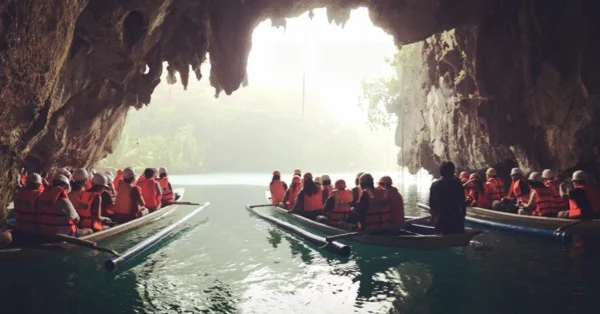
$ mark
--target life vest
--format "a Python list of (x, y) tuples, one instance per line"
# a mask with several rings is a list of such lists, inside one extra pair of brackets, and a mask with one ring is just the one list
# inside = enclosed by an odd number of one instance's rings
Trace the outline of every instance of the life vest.
[(524, 194), (521, 190), (520, 185), (521, 179), (520, 179), (511, 183), (510, 191), (509, 192), (508, 197), (513, 196), (518, 199), (519, 197), (525, 203), (529, 203), (530, 194)]
[(137, 201), (135, 203), (132, 197), (132, 189), (138, 187), (132, 183), (128, 183), (124, 181), (122, 181), (117, 192), (117, 195), (114, 207), (112, 209), (113, 212), (120, 215), (134, 215), (142, 208)]
[(591, 185), (574, 183), (574, 187), (577, 188), (581, 188), (586, 191), (587, 197), (590, 203), (591, 209), (594, 215), (596, 215), (600, 214), (600, 190), (596, 187)]
[(81, 196), (82, 193), (86, 191), (85, 190), (82, 186), (82, 188), (77, 190), (74, 189), (69, 193), (68, 194), (69, 199), (73, 205), (74, 208), (77, 209), (79, 205)]
[(71, 234), (76, 232), (77, 228), (73, 220), (64, 213), (60, 212), (56, 206), (57, 203), (60, 198), (64, 198), (68, 199), (68, 196), (65, 190), (61, 187), (57, 186), (53, 186), (42, 193), (39, 197), (36, 205), (38, 216), (38, 230), (43, 233), (52, 234), (58, 233), (58, 227), (68, 227), (68, 232)]
[(554, 195), (553, 190), (547, 187), (541, 187), (539, 188), (534, 188), (535, 193), (536, 191), (534, 200), (535, 202), (535, 209), (532, 214), (535, 216), (556, 216), (556, 215), (560, 209), (556, 205), (555, 199)]
[[(328, 198), (331, 197), (333, 194), (334, 189), (333, 185), (324, 185), (323, 188), (324, 191), (326, 191), (326, 193), (324, 193), (324, 197), (325, 195), (327, 199)], [(325, 202), (326, 200), (326, 199), (324, 200)]]
[(546, 180), (545, 185), (552, 191), (553, 197), (553, 207), (557, 209), (557, 211), (565, 210), (569, 209), (569, 204), (568, 200), (561, 197), (560, 194), (559, 185), (560, 187), (560, 181), (555, 180), (549, 181), (551, 180)]
[(368, 231), (375, 231), (384, 229), (390, 226), (391, 218), (391, 207), (389, 193), (388, 191), (383, 189), (377, 190), (368, 189), (363, 191), (363, 193), (367, 193), (369, 200), (369, 208), (366, 214), (364, 227)]
[(161, 200), (159, 196), (156, 191), (156, 182), (154, 178), (146, 179), (137, 185), (142, 189), (142, 197), (144, 201), (147, 208), (152, 209), (157, 208), (161, 204)]
[(169, 186), (169, 182), (168, 177), (158, 178), (157, 181), (161, 187), (162, 195), (162, 201), (168, 203), (169, 203), (173, 202), (174, 198), (173, 197), (173, 192)]
[(502, 180), (500, 178), (496, 177), (490, 177), (487, 181), (488, 191), (490, 203), (497, 200), (500, 200), (503, 196), (505, 192), (504, 189), (504, 184)]
[(301, 189), (302, 189), (302, 187), (300, 184), (295, 187), (295, 188), (290, 187), (287, 192), (288, 194), (288, 196), (285, 204), (287, 209), (292, 209), (293, 206)]
[(323, 191), (319, 190), (317, 192), (310, 196), (309, 196), (305, 192), (304, 197), (304, 206), (303, 210), (308, 212), (311, 211), (321, 210), (323, 207), (322, 192)]
[(333, 209), (329, 213), (329, 219), (328, 223), (333, 226), (337, 226), (338, 222), (346, 220), (351, 209), (351, 204), (353, 197), (351, 191), (347, 190), (333, 190), (332, 195), (334, 199), (334, 205)]
[(582, 213), (582, 212), (578, 205), (573, 199), (569, 199), (569, 208), (568, 217), (572, 219), (580, 218)]
[(275, 180), (271, 182), (269, 187), (271, 195), (271, 203), (274, 204), (278, 204), (282, 202), (285, 196), (285, 193), (284, 182), (280, 180)]
[(486, 185), (483, 185), (484, 191), (477, 191), (474, 187), (469, 190), (469, 196), (470, 196), (472, 200), (470, 205), (474, 207), (477, 207), (490, 209), (491, 207), (491, 202), (489, 196), (489, 191), (486, 191), (487, 187)]
[(390, 197), (391, 215), (391, 224), (398, 224), (403, 223), (405, 219), (404, 214), (404, 206), (403, 199), (401, 195), (396, 188), (390, 187), (388, 192)]
[(103, 230), (102, 223), (97, 218), (97, 212), (92, 212), (92, 204), (95, 199), (98, 199), (100, 207), (98, 210), (101, 210), (101, 192), (83, 191), (80, 195), (80, 200), (77, 207), (75, 207), (80, 217), (80, 221), (79, 224), (81, 228), (90, 228), (95, 231), (99, 231)]
[(19, 229), (33, 231), (31, 230), (35, 230), (37, 222), (37, 217), (36, 202), (39, 197), (42, 193), (41, 189), (34, 190), (25, 188), (21, 188), (17, 193), (14, 200), (14, 217), (15, 217), (17, 226)]

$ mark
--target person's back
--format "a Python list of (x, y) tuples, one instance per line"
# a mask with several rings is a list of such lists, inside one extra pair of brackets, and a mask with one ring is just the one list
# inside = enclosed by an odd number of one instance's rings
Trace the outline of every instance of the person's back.
[(334, 226), (338, 226), (339, 222), (347, 220), (351, 209), (351, 203), (353, 199), (352, 193), (348, 190), (346, 190), (346, 185), (344, 180), (337, 180), (335, 184), (335, 188), (332, 192), (332, 195), (326, 200), (325, 205), (325, 210), (328, 217), (328, 224)]
[(392, 186), (393, 182), (390, 176), (385, 176), (379, 179), (379, 189), (387, 190), (390, 200), (391, 218), (390, 225), (397, 225), (403, 223), (405, 219), (404, 206), (403, 199), (398, 189)]
[(295, 203), (292, 210), (293, 211), (301, 215), (311, 219), (315, 219), (322, 214), (323, 205), (322, 194), (323, 196), (321, 189), (316, 185), (314, 181), (311, 173), (308, 172), (304, 174), (304, 184), (303, 189), (299, 193)]
[(430, 190), (429, 205), (432, 219), (435, 223), (435, 227), (437, 231), (443, 234), (460, 233), (464, 232), (464, 224), (466, 209), (464, 198), (464, 189), (460, 181), (454, 178), (454, 164), (450, 162), (442, 162), (440, 168), (441, 178), (432, 183)]
[(79, 217), (68, 197), (67, 192), (70, 187), (68, 178), (60, 174), (55, 176), (52, 186), (44, 191), (38, 199), (36, 207), (38, 215), (38, 219), (37, 230), (43, 233), (50, 234), (61, 234), (79, 236), (91, 233), (91, 230), (85, 229), (78, 230), (76, 225), (79, 221)]
[(117, 222), (122, 223), (134, 219), (139, 216), (142, 216), (148, 213), (148, 210), (144, 208), (145, 203), (142, 197), (142, 190), (134, 183), (135, 179), (135, 172), (130, 167), (123, 170), (123, 179), (119, 185), (119, 189), (117, 191), (117, 195), (115, 203), (112, 210), (114, 213), (112, 217)]
[(290, 186), (286, 191), (284, 197), (283, 202), (286, 209), (292, 209), (296, 201), (297, 197), (299, 193), (302, 188), (302, 182), (300, 177), (298, 176), (294, 176), (292, 180), (292, 182)]
[(504, 197), (505, 193), (504, 182), (498, 177), (495, 168), (489, 168), (486, 172), (486, 177), (487, 179), (485, 184), (489, 195), (490, 205), (495, 201), (500, 201)]
[(18, 190), (14, 198), (14, 214), (16, 221), (16, 225), (18, 229), (31, 231), (35, 230), (37, 222), (37, 213), (36, 204), (37, 200), (43, 191), (40, 187), (42, 186), (42, 181), (40, 176), (34, 173), (27, 175), (24, 187)]
[(360, 223), (358, 227), (367, 231), (378, 231), (390, 227), (391, 223), (391, 203), (389, 193), (389, 191), (382, 189), (376, 189), (374, 185), (374, 179), (370, 174), (366, 173), (360, 176), (359, 182), (362, 193), (356, 210), (358, 213), (358, 219)]
[(269, 189), (271, 194), (271, 203), (276, 205), (282, 203), (284, 199), (287, 186), (281, 179), (280, 174), (280, 172), (276, 170), (273, 174), (272, 180), (269, 185)]
[(147, 168), (144, 173), (145, 178), (141, 183), (137, 182), (142, 191), (142, 197), (144, 201), (146, 207), (152, 212), (160, 208), (162, 201), (162, 194), (160, 186), (154, 178), (155, 173), (153, 169)]
[(156, 180), (159, 184), (161, 188), (162, 194), (162, 201), (161, 199), (162, 206), (166, 206), (173, 203), (174, 201), (174, 197), (172, 188), (168, 178), (167, 172), (166, 168), (162, 167), (159, 170), (159, 179)]

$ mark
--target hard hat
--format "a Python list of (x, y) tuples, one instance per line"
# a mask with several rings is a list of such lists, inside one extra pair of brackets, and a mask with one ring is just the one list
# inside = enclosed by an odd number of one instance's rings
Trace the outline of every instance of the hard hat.
[(292, 183), (300, 183), (301, 181), (301, 180), (300, 176), (295, 175), (292, 180)]
[(469, 176), (469, 180), (480, 180), (481, 178), (479, 174), (478, 173), (474, 173)]
[(93, 175), (97, 173), (95, 169), (91, 169), (90, 174)]
[(493, 168), (488, 168), (486, 172), (486, 175), (489, 176), (496, 176), (497, 174), (496, 170)]
[(130, 167), (128, 167), (123, 170), (123, 178), (126, 179), (135, 178), (135, 171)]
[(391, 185), (393, 184), (392, 179), (390, 176), (384, 176), (380, 178), (379, 183), (382, 184), (386, 184)]
[(70, 182), (68, 178), (64, 175), (59, 173), (60, 174), (56, 174), (53, 180), (53, 183), (54, 185), (63, 184), (70, 186)]
[(309, 172), (308, 172), (304, 174), (303, 178), (305, 181), (308, 180), (312, 180), (313, 178), (312, 174)]
[(300, 176), (301, 174), (301, 170), (297, 168), (295, 169), (294, 170), (294, 175), (296, 175)]
[(280, 171), (276, 170), (274, 171), (273, 172), (273, 176), (280, 176), (280, 174), (281, 176)]
[(321, 177), (317, 176), (313, 178), (313, 181), (316, 183), (320, 183), (322, 182)]
[(56, 172), (56, 174), (60, 174), (64, 176), (70, 180), (70, 179), (72, 176), (72, 175), (67, 168), (59, 168)]
[(99, 173), (93, 174), (92, 183), (95, 187), (96, 185), (101, 186), (108, 187), (108, 179), (103, 175)]
[(512, 176), (515, 175), (520, 175), (522, 176), (523, 174), (522, 170), (518, 168), (512, 168), (510, 175)]
[(529, 176), (528, 180), (542, 183), (542, 177), (540, 173), (538, 172), (532, 172)]
[(468, 172), (464, 171), (460, 173), (459, 178), (462, 179), (468, 179), (469, 177), (469, 176)]
[(554, 174), (552, 170), (550, 169), (544, 169), (542, 173), (542, 178), (545, 179), (552, 179), (554, 178)]
[(104, 175), (108, 177), (113, 177), (113, 175), (111, 171), (108, 170), (104, 172)]
[(321, 178), (322, 181), (331, 181), (330, 177), (327, 175), (322, 175)]
[(167, 174), (167, 169), (165, 167), (161, 167), (160, 169), (159, 167), (159, 174)]
[(585, 181), (586, 179), (586, 174), (585, 172), (581, 170), (578, 170), (573, 173), (572, 178), (573, 181)]
[(342, 179), (340, 179), (335, 182), (335, 189), (344, 189), (346, 188), (346, 184), (344, 180)]
[(36, 173), (29, 173), (26, 178), (26, 183), (29, 183), (42, 184), (42, 179), (40, 175)]
[(78, 181), (76, 182), (87, 180), (89, 176), (88, 172), (83, 168), (78, 168), (74, 170), (73, 177), (74, 181)]

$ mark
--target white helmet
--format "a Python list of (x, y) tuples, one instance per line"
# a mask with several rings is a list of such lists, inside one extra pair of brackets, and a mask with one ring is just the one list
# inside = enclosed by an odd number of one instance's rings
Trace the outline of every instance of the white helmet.
[(542, 183), (542, 177), (539, 172), (532, 172), (530, 175), (528, 180)]
[(78, 168), (74, 170), (73, 177), (74, 181), (80, 182), (78, 181), (84, 181), (88, 179), (89, 177), (89, 175), (86, 169), (82, 168)]
[(542, 178), (545, 179), (552, 179), (554, 178), (554, 174), (552, 170), (550, 169), (544, 169), (542, 173)]
[(64, 175), (59, 173), (60, 174), (56, 174), (53, 180), (53, 184), (55, 185), (58, 183), (56, 182), (61, 183), (70, 186), (70, 182), (68, 178)]
[(59, 168), (56, 172), (56, 174), (60, 174), (64, 176), (70, 180), (72, 176), (72, 175), (67, 168)]
[(108, 179), (103, 175), (99, 173), (95, 173), (97, 174), (94, 174), (92, 179), (92, 183), (95, 187), (97, 185), (101, 186), (108, 187)]
[(108, 177), (113, 177), (113, 175), (112, 171), (108, 170), (104, 172), (104, 175)]
[(36, 173), (29, 173), (26, 178), (26, 183), (42, 184), (42, 179), (40, 175)]
[(126, 179), (135, 178), (135, 171), (130, 167), (128, 167), (123, 170), (123, 178)]
[(327, 175), (322, 175), (321, 178), (322, 181), (330, 181), (331, 183), (331, 180), (329, 176)]
[(513, 175), (521, 175), (522, 177), (523, 173), (522, 170), (518, 168), (512, 168), (510, 175), (512, 176)]
[(159, 172), (157, 173), (162, 174), (167, 174), (167, 169), (164, 167), (160, 167)]
[(576, 171), (575, 171), (572, 176), (572, 181), (585, 181), (586, 179), (586, 173), (584, 171), (580, 170)]

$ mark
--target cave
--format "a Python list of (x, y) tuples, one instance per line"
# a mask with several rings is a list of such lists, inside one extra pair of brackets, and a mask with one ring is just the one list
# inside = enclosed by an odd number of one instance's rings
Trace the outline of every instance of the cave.
[(594, 39), (600, 28), (600, 2), (591, 0), (347, 0), (258, 1), (250, 0), (171, 0), (167, 1), (137, 0), (125, 1), (107, 0), (41, 1), (4, 0), (0, 5), (0, 82), (2, 122), (0, 126), (0, 180), (5, 182), (0, 189), (0, 208), (5, 208), (11, 197), (21, 167), (31, 170), (47, 170), (55, 166), (90, 167), (112, 152), (131, 106), (141, 109), (150, 103), (153, 90), (160, 82), (163, 63), (167, 63), (168, 83), (175, 83), (175, 74), (179, 74), (181, 85), (188, 86), (190, 69), (199, 81), (203, 76), (200, 67), (209, 53), (211, 64), (209, 79), (216, 92), (229, 95), (247, 82), (246, 68), (253, 28), (269, 17), (275, 26), (285, 26), (285, 20), (316, 8), (326, 8), (330, 22), (344, 25), (355, 7), (368, 7), (373, 22), (394, 37), (398, 46), (421, 42), (422, 67), (419, 80), (420, 89), (415, 101), (396, 109), (401, 116), (395, 143), (402, 148), (400, 160), (414, 172), (421, 168), (434, 172), (441, 160), (453, 160), (459, 168), (477, 170), (494, 164), (503, 170), (517, 164), (526, 171), (548, 168), (564, 173), (580, 168), (595, 174), (600, 163), (598, 115), (600, 80), (600, 43)]

